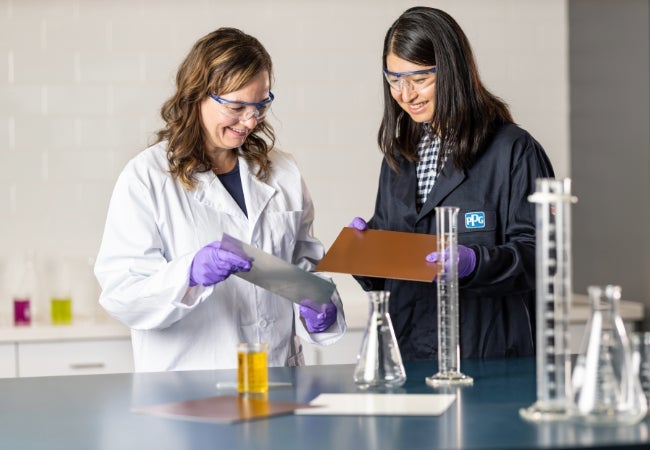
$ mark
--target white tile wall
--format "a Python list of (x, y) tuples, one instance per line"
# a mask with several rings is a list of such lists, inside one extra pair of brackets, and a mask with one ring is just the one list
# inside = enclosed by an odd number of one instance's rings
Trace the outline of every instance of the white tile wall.
[[(404, 9), (422, 2), (449, 11), (465, 29), (475, 50), (482, 76), (489, 87), (511, 105), (517, 121), (533, 133), (548, 151), (560, 177), (568, 174), (568, 98), (566, 0), (457, 0), (431, 1), (369, 0), (314, 2), (294, 0), (223, 1), (215, 0), (0, 0), (0, 271), (0, 322), (8, 307), (15, 262), (27, 249), (37, 250), (44, 261), (93, 257), (101, 239), (105, 211), (115, 179), (126, 161), (145, 147), (160, 124), (158, 109), (172, 91), (175, 69), (195, 40), (219, 26), (236, 26), (259, 38), (274, 58), (277, 96), (273, 118), (279, 146), (297, 155), (317, 208), (315, 230), (327, 247), (354, 215), (368, 216), (372, 210), (380, 161), (375, 139), (382, 108), (380, 64), (381, 48), (386, 29)], [(349, 276), (335, 277), (352, 316), (365, 325), (366, 297)]]

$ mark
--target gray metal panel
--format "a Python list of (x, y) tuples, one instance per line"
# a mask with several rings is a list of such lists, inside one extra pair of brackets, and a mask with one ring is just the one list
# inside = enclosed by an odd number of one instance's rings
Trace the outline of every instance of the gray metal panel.
[(252, 262), (252, 266), (250, 272), (237, 272), (235, 275), (298, 304), (305, 299), (310, 299), (321, 304), (327, 304), (331, 299), (336, 287), (333, 283), (319, 277), (285, 261), (250, 245), (240, 241), (224, 232), (221, 243), (222, 248)]

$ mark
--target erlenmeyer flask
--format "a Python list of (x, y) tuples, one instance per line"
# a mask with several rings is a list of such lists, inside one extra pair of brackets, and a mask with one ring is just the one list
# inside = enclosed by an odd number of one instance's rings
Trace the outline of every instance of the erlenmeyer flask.
[(406, 375), (397, 341), (388, 311), (390, 292), (386, 291), (372, 291), (368, 293), (369, 299), (369, 320), (365, 331), (354, 374), (354, 381), (360, 389), (377, 388), (395, 388), (401, 386), (406, 380)]
[(619, 286), (608, 285), (604, 287), (590, 286), (588, 290), (592, 307), (590, 320), (587, 324), (580, 354), (576, 363), (572, 378), (576, 407), (575, 413), (578, 420), (592, 424), (630, 425), (635, 424), (645, 417), (647, 410), (647, 403), (637, 375), (634, 369), (631, 348), (619, 310), (621, 291)]

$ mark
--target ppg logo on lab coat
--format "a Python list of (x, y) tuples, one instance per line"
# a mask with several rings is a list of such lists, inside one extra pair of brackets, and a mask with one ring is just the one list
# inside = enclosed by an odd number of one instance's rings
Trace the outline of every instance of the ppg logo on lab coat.
[(465, 225), (467, 229), (471, 229), (484, 228), (485, 226), (485, 212), (469, 212), (465, 214)]

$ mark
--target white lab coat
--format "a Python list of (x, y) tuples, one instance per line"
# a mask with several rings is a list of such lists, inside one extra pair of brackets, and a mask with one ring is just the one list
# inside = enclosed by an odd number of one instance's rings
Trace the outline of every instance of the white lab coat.
[(332, 298), (338, 309), (337, 321), (325, 332), (309, 334), (300, 319), (298, 306), (234, 275), (211, 287), (196, 286), (188, 289), (190, 265), (196, 252), (206, 244), (221, 239), (223, 232), (310, 271), (324, 254), (323, 245), (311, 235), (314, 211), (311, 199), (294, 159), (286, 153), (274, 149), (269, 155), (273, 165), (269, 179), (264, 183), (255, 178), (255, 170), (240, 156), (239, 165), (248, 218), (212, 172), (198, 174), (198, 188), (189, 192), (170, 176), (165, 141), (143, 151), (129, 162), (117, 180), (110, 203), (103, 238), (95, 266), (95, 273), (102, 288), (100, 302), (110, 315), (130, 327), (136, 371), (157, 371), (236, 368), (236, 344), (240, 342), (265, 342), (269, 344), (269, 366), (301, 365), (303, 358), (299, 337), (311, 343), (327, 345), (337, 341), (346, 330), (343, 308), (337, 291)]

